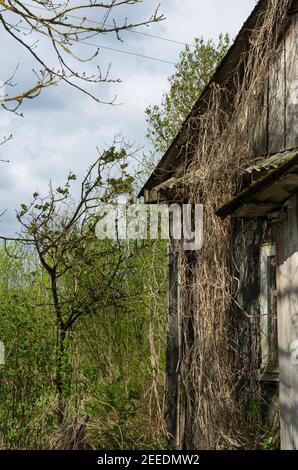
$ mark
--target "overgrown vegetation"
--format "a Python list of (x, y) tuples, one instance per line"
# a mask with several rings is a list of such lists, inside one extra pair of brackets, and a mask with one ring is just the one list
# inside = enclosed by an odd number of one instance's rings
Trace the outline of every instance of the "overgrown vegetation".
[[(96, 239), (95, 232), (97, 217), (96, 209), (100, 203), (115, 203), (121, 193), (132, 197), (131, 189), (136, 184), (128, 170), (133, 150), (121, 142), (101, 154), (80, 185), (75, 174), (69, 175), (64, 186), (57, 188), (50, 187), (47, 196), (34, 193), (30, 203), (23, 204), (17, 216), (22, 229), (18, 237), (5, 241), (0, 250), (0, 338), (6, 346), (6, 364), (0, 366), (0, 447), (8, 449), (50, 449), (102, 448), (119, 449), (166, 448), (166, 433), (163, 416), (165, 353), (167, 325), (167, 249), (165, 241), (112, 241)], [(195, 40), (196, 47), (194, 51), (187, 49), (182, 53), (176, 74), (170, 79), (171, 91), (167, 103), (175, 96), (172, 106), (162, 111), (168, 142), (156, 140), (155, 149), (160, 154), (171, 139), (216, 66), (229, 44), (229, 37), (220, 37), (218, 48), (210, 41)], [(146, 113), (151, 116), (149, 134), (161, 133), (156, 107)]]
[[(132, 178), (125, 173), (127, 153), (122, 147), (117, 153), (114, 148), (101, 155), (82, 181), (80, 202), (76, 203), (71, 198), (71, 185), (75, 179), (74, 175), (69, 176), (64, 188), (51, 189), (47, 198), (34, 193), (31, 205), (23, 205), (18, 216), (24, 228), (18, 240), (6, 241), (0, 252), (0, 323), (1, 339), (6, 346), (6, 364), (1, 366), (0, 447), (19, 449), (58, 448), (69, 449), (108, 448), (112, 449), (159, 448), (164, 446), (162, 408), (163, 392), (164, 340), (166, 329), (166, 247), (165, 242), (100, 240), (95, 237), (96, 207), (101, 201), (112, 203), (113, 197), (127, 191)], [(101, 174), (103, 163), (107, 174), (107, 163), (120, 165), (122, 173), (116, 178)]]
[(211, 40), (206, 41), (202, 38), (194, 38), (194, 42), (193, 47), (187, 46), (181, 53), (176, 68), (175, 73), (168, 78), (169, 87), (169, 91), (163, 95), (162, 104), (149, 106), (146, 111), (148, 126), (147, 136), (153, 144), (153, 152), (159, 156), (165, 152), (176, 136), (182, 125), (196, 101), (212, 77), (219, 63), (226, 53), (231, 43), (230, 36), (228, 34), (219, 36), (217, 43)]

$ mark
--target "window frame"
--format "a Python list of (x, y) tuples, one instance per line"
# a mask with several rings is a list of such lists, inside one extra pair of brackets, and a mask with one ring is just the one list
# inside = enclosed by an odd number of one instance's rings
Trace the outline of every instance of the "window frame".
[[(279, 371), (278, 362), (270, 362), (270, 335), (269, 331), (270, 323), (269, 314), (270, 316), (269, 291), (269, 272), (268, 267), (270, 258), (276, 258), (276, 247), (275, 243), (268, 243), (261, 246), (260, 253), (260, 296), (259, 300), (260, 312), (260, 334), (261, 352), (260, 379), (268, 381), (279, 381)], [(276, 307), (276, 315), (277, 313), (277, 305)], [(277, 359), (278, 357), (278, 349), (277, 351)], [(274, 295), (277, 295), (276, 290)], [(277, 317), (275, 321), (277, 322)]]

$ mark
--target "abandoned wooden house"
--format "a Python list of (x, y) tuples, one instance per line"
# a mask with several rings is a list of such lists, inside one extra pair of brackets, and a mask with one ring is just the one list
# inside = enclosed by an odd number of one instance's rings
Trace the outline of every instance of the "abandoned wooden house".
[(248, 19), (209, 84), (199, 98), (174, 141), (140, 192), (146, 203), (200, 203), (204, 205), (204, 245), (200, 251), (184, 251), (177, 240), (169, 241), (169, 296), (165, 415), (169, 438), (169, 446), (173, 449), (236, 448), (268, 448), (280, 445), (282, 449), (298, 449), (298, 134), (298, 2), (287, 0), (260, 0)]

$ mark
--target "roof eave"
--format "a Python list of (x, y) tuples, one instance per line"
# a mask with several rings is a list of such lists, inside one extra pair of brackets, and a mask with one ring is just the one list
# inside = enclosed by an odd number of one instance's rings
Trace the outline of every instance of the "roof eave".
[[(277, 168), (270, 169), (266, 175), (255, 181), (249, 186), (216, 211), (216, 214), (223, 219), (230, 215), (233, 217), (245, 218), (246, 217), (262, 217), (279, 208), (292, 194), (298, 190), (298, 148), (288, 152), (292, 154), (291, 158)], [(285, 188), (285, 185), (289, 184), (289, 176), (292, 180), (290, 187)], [(269, 197), (264, 197), (265, 190)], [(270, 197), (270, 192), (274, 196)], [(293, 174), (289, 173), (294, 170)], [(284, 179), (288, 176), (288, 180)]]

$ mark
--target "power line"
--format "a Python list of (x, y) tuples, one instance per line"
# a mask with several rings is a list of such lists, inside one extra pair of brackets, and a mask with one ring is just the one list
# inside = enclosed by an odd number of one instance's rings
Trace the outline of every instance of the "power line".
[[(124, 54), (138, 57), (159, 62), (164, 63), (171, 65), (177, 65), (173, 62), (167, 61), (167, 60), (149, 56), (134, 52), (110, 47), (101, 45), (78, 39), (74, 39), (73, 42), (76, 42), (80, 44), (83, 44), (95, 47), (99, 49), (104, 49)], [(18, 25), (17, 28), (20, 29), (27, 31), (32, 31), (32, 29), (24, 26)]]
[[(195, 45), (186, 43), (171, 39), (159, 36), (154, 35), (147, 33), (142, 32), (131, 29), (127, 29), (126, 31), (136, 34), (146, 36), (160, 40), (176, 44), (190, 47), (195, 48)], [(107, 24), (107, 26), (111, 27), (112, 26)], [(88, 21), (93, 22), (92, 20), (88, 20)]]
[[(193, 44), (191, 44), (175, 40), (168, 38), (147, 33), (128, 28), (128, 29), (123, 30), (131, 33), (145, 36), (172, 43), (176, 44), (190, 47), (194, 48), (197, 47)], [(104, 24), (94, 20), (89, 20), (86, 18), (84, 19), (75, 15), (68, 14), (66, 15), (70, 18), (77, 19), (83, 22), (83, 20), (93, 24), (99, 25), (103, 25)], [(35, 5), (27, 4), (23, 2), (25, 6), (31, 7), (36, 9), (49, 11), (43, 7), (37, 6)], [(105, 23), (107, 27), (114, 27), (114, 25), (107, 24)]]
[(172, 65), (177, 65), (173, 62), (171, 62), (166, 60), (153, 57), (144, 55), (142, 54), (136, 53), (129, 51), (114, 48), (97, 44), (91, 43), (87, 41), (83, 41), (77, 40), (80, 44), (84, 44), (92, 46), (99, 48), (108, 50), (121, 53), (123, 54), (135, 56), (146, 59), (160, 62)]

